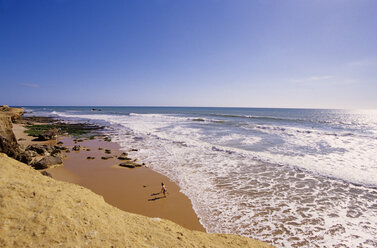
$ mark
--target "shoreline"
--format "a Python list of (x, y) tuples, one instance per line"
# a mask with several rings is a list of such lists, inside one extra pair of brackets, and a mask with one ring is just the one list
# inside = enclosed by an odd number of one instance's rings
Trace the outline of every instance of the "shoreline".
[[(118, 144), (110, 141), (106, 141), (97, 137), (93, 139), (80, 139), (84, 141), (75, 143), (73, 137), (59, 137), (54, 141), (33, 141), (33, 137), (29, 136), (25, 133), (25, 124), (13, 124), (13, 131), (19, 143), (23, 145), (38, 144), (53, 144), (59, 141), (63, 142), (63, 146), (71, 148), (75, 145), (80, 145), (82, 149), (66, 153), (67, 157), (63, 159), (63, 165), (58, 167), (50, 168), (45, 170), (55, 179), (77, 184), (89, 189), (102, 196), (106, 202), (122, 210), (151, 217), (155, 217), (167, 219), (191, 230), (195, 230), (205, 232), (204, 228), (199, 221), (198, 217), (194, 211), (191, 202), (187, 196), (180, 192), (180, 188), (166, 176), (160, 174), (145, 166), (138, 168), (131, 169), (118, 166), (122, 161), (117, 159), (116, 157), (106, 160), (101, 159), (102, 156), (109, 156), (120, 155), (122, 152)], [(163, 181), (168, 188), (168, 194), (166, 198), (161, 197), (161, 194), (157, 195), (161, 188), (160, 185)], [(111, 154), (105, 154), (105, 149), (111, 150)], [(88, 160), (88, 156), (96, 158)], [(100, 146), (103, 150), (97, 150)]]

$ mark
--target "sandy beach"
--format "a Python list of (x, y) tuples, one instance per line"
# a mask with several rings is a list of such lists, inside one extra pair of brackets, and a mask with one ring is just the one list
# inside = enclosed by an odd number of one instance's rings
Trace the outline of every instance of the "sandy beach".
[[(179, 187), (165, 176), (145, 167), (131, 169), (118, 166), (122, 161), (115, 157), (126, 151), (120, 151), (119, 146), (115, 143), (96, 138), (91, 140), (87, 139), (75, 143), (73, 137), (62, 137), (55, 141), (33, 141), (34, 138), (26, 134), (24, 124), (13, 124), (13, 130), (18, 141), (21, 145), (40, 144), (52, 144), (62, 141), (64, 146), (72, 148), (75, 145), (80, 145), (80, 151), (71, 151), (64, 160), (64, 166), (47, 169), (54, 179), (78, 184), (85, 187), (102, 196), (106, 202), (124, 211), (140, 214), (151, 217), (157, 217), (170, 220), (187, 228), (193, 230), (205, 231), (193, 209), (190, 200), (183, 194), (179, 191)], [(160, 193), (162, 181), (168, 189), (168, 194), (166, 198)], [(112, 156), (114, 157), (106, 160), (100, 158), (104, 156)], [(106, 149), (111, 150), (111, 154), (105, 154)], [(94, 159), (87, 159), (87, 157), (94, 157)]]

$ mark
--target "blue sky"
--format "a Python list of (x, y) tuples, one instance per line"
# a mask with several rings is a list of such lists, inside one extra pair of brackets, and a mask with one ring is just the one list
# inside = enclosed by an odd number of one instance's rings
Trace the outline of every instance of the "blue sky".
[(154, 106), (222, 106), (328, 108), (377, 108), (377, 0), (314, 0), (310, 1), (296, 0), (247, 0), (137, 0), (133, 1), (113, 0), (0, 0), (0, 104), (17, 105), (93, 105)]

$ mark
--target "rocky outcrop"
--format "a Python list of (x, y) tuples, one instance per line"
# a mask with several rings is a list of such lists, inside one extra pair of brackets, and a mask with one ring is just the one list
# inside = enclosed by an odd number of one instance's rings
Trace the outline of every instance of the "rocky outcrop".
[(40, 141), (44, 141), (56, 139), (58, 137), (59, 131), (57, 128), (54, 128), (50, 129), (38, 135), (38, 140)]
[(192, 231), (182, 227), (170, 221), (158, 218), (151, 218), (125, 212), (106, 203), (102, 197), (80, 186), (64, 182), (57, 181), (36, 171), (31, 168), (0, 153), (0, 247), (209, 247), (252, 247), (259, 248), (272, 246), (265, 243), (248, 238), (235, 235), (219, 234), (212, 234), (196, 231)]
[(10, 156), (11, 157), (15, 158), (21, 153), (21, 149), (17, 142), (15, 141), (11, 141), (6, 138), (2, 136), (0, 136), (0, 152), (4, 153)]
[(32, 151), (38, 154), (39, 155), (47, 155), (53, 151), (52, 146), (36, 144), (33, 144), (26, 147), (27, 152), (28, 151)]
[(57, 165), (61, 165), (63, 162), (61, 158), (60, 157), (50, 156), (46, 156), (38, 161), (32, 165), (35, 169), (39, 170), (41, 169), (45, 169), (56, 166)]
[[(20, 118), (24, 112), (24, 110), (20, 108), (13, 108), (6, 106), (0, 106), (0, 152), (7, 154), (9, 156), (14, 158), (19, 161), (29, 165), (33, 165), (34, 167), (40, 169), (47, 168), (54, 165), (62, 163), (61, 158), (61, 151), (65, 149), (61, 146), (43, 145), (36, 144), (30, 145), (25, 148), (21, 147), (18, 143), (12, 129), (12, 123)], [(58, 133), (58, 129), (51, 129), (41, 135), (40, 140), (46, 140), (56, 138)], [(44, 159), (40, 157), (43, 156), (49, 156)], [(37, 163), (36, 160), (40, 160)]]
[(12, 130), (13, 124), (12, 126), (12, 122), (18, 119), (23, 115), (24, 111), (22, 108), (12, 108), (5, 105), (4, 105), (0, 107), (0, 136), (6, 139), (11, 142), (15, 142), (17, 143), (15, 136)]
[(19, 108), (12, 108), (5, 105), (4, 105), (0, 107), (0, 152), (6, 153), (8, 155), (15, 158), (22, 152), (22, 150), (18, 144), (15, 136), (12, 130), (13, 124), (12, 126), (12, 121), (13, 121), (21, 117), (23, 113), (23, 109)]
[(6, 105), (2, 105), (1, 107), (0, 105), (0, 111), (1, 113), (9, 115), (11, 117), (12, 121), (13, 122), (19, 119), (24, 114), (24, 110), (21, 108), (16, 108), (10, 107)]

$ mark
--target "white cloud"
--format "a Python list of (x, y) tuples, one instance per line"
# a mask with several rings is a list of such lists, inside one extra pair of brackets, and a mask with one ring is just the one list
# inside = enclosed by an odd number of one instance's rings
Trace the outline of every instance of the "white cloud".
[(39, 84), (27, 83), (20, 83), (21, 86), (35, 88), (37, 88), (41, 86)]
[(304, 78), (300, 78), (290, 79), (291, 82), (298, 83), (306, 83), (318, 81), (323, 81), (335, 78), (334, 76), (330, 75), (324, 75), (322, 76), (312, 76)]
[(348, 67), (355, 68), (368, 67), (373, 66), (373, 67), (377, 66), (377, 58), (367, 58), (365, 59), (357, 60), (350, 62), (346, 64)]

